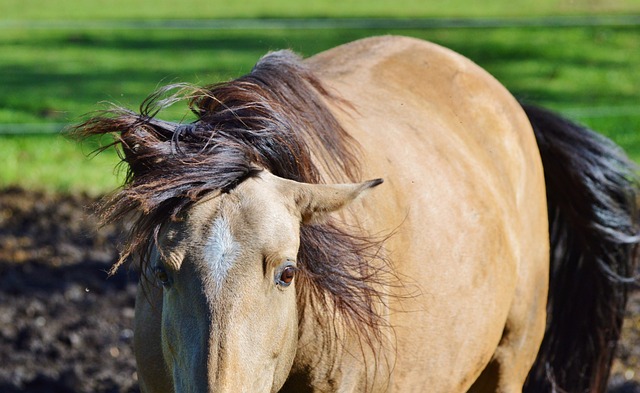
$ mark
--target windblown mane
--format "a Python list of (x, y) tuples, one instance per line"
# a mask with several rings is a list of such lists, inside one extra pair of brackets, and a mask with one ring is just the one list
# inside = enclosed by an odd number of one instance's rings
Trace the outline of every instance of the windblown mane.
[[(134, 215), (133, 225), (127, 242), (113, 271), (129, 258), (139, 259), (142, 273), (149, 262), (149, 250), (158, 235), (161, 226), (169, 220), (175, 220), (197, 200), (213, 191), (226, 192), (264, 168), (277, 176), (307, 183), (317, 183), (340, 180), (358, 181), (358, 164), (354, 151), (358, 147), (325, 105), (323, 99), (349, 105), (327, 90), (297, 56), (288, 51), (279, 51), (264, 56), (249, 74), (232, 81), (203, 88), (175, 85), (166, 87), (148, 98), (141, 106), (140, 114), (121, 108), (116, 108), (93, 118), (75, 128), (81, 136), (112, 134), (128, 170), (124, 187), (107, 201), (103, 210), (104, 221), (113, 221)], [(317, 312), (319, 322), (334, 320), (337, 315), (350, 327), (363, 334), (370, 345), (382, 321), (375, 309), (375, 302), (381, 297), (377, 289), (384, 279), (380, 269), (385, 263), (370, 263), (377, 258), (382, 242), (365, 237), (354, 236), (337, 223), (331, 221), (321, 225), (304, 226), (301, 231), (301, 245), (298, 257), (300, 270), (299, 296), (310, 297), (324, 309)], [(154, 118), (163, 108), (185, 98), (197, 120), (189, 124), (177, 124)], [(322, 178), (320, 165), (334, 178)], [(165, 98), (175, 88), (179, 92)], [(338, 315), (327, 313), (327, 307)]]

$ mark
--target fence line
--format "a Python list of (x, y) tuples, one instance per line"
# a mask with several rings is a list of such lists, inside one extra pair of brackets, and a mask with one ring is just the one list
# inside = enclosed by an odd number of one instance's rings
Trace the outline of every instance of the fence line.
[(0, 123), (0, 136), (5, 135), (47, 135), (60, 134), (70, 125), (66, 123), (18, 123), (14, 124), (4, 123)]
[(195, 30), (232, 30), (255, 29), (259, 30), (280, 29), (392, 29), (396, 30), (409, 29), (462, 28), (498, 28), (521, 27), (594, 27), (603, 26), (619, 27), (640, 25), (640, 14), (634, 15), (555, 16), (525, 17), (493, 18), (321, 18), (299, 19), (212, 19), (192, 20), (188, 19), (176, 20), (32, 20), (0, 20), (0, 29), (7, 29), (88, 30), (116, 30), (120, 29), (133, 30), (168, 29)]
[[(640, 106), (632, 106), (627, 106), (586, 107), (580, 107), (559, 109), (558, 111), (565, 116), (579, 120), (601, 118), (627, 116), (635, 117), (640, 115)], [(52, 135), (59, 134), (68, 129), (71, 123), (17, 123), (13, 124), (5, 123), (0, 123), (0, 136), (19, 135)], [(179, 122), (179, 120), (174, 121)]]

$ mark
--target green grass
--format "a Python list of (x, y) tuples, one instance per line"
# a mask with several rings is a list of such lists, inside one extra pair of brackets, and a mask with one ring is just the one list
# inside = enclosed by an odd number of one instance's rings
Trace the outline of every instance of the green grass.
[[(640, 73), (634, 71), (640, 68), (640, 27), (574, 27), (570, 28), (523, 28), (396, 30), (210, 30), (37, 30), (3, 29), (0, 41), (0, 129), (14, 123), (57, 124), (77, 123), (88, 112), (105, 107), (103, 101), (115, 102), (135, 109), (147, 94), (164, 84), (181, 81), (204, 84), (228, 79), (248, 72), (258, 58), (269, 50), (290, 48), (307, 55), (362, 37), (387, 33), (404, 34), (434, 41), (463, 53), (491, 72), (518, 96), (560, 111), (604, 133), (622, 145), (636, 161), (640, 160)], [(83, 155), (97, 145), (96, 140), (81, 148), (73, 142), (56, 137), (38, 136), (0, 136), (0, 153), (7, 164), (0, 168), (0, 187), (17, 184), (27, 187), (69, 191), (82, 190), (98, 193), (113, 189), (118, 184), (112, 169), (118, 159), (114, 153), (104, 153), (90, 160)], [(185, 107), (179, 107), (167, 113), (166, 117), (177, 119), (184, 115)]]
[(83, 192), (93, 195), (99, 195), (115, 189), (122, 182), (124, 173), (116, 171), (115, 164), (119, 161), (114, 150), (105, 152), (90, 159), (86, 157), (97, 147), (96, 141), (89, 141), (82, 147), (77, 146), (62, 136), (53, 136), (31, 135), (29, 136), (5, 136), (0, 139), (1, 143), (0, 151), (3, 155), (3, 167), (1, 173), (1, 186), (18, 185), (25, 188), (61, 192)]
[(598, 13), (619, 14), (640, 12), (640, 5), (637, 0), (610, 0), (606, 1), (508, 0), (475, 1), (463, 0), (434, 1), (414, 0), (324, 0), (320, 1), (262, 0), (248, 0), (227, 2), (192, 0), (176, 1), (172, 0), (137, 1), (127, 0), (111, 0), (98, 3), (90, 0), (3, 0), (0, 6), (0, 18), (7, 20), (76, 20), (99, 19), (176, 19), (227, 18), (251, 18), (294, 17), (298, 18), (321, 17), (482, 17), (490, 16), (497, 17), (513, 16), (594, 14)]

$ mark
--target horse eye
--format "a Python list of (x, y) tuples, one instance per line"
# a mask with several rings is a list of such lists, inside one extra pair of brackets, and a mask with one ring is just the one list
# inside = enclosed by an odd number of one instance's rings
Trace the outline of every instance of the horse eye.
[(288, 287), (292, 282), (295, 276), (296, 271), (297, 271), (296, 267), (292, 265), (288, 265), (283, 268), (280, 272), (276, 280), (276, 284), (277, 284), (283, 287)]
[(164, 286), (169, 286), (170, 282), (169, 276), (164, 268), (160, 266), (156, 266), (154, 269), (154, 274), (159, 283), (160, 283)]

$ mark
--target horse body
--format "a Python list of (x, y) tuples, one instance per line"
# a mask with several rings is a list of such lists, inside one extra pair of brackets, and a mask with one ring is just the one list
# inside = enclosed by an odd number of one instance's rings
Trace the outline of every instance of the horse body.
[[(391, 335), (396, 345), (387, 356), (396, 355), (390, 391), (420, 391), (427, 385), (434, 392), (466, 391), (492, 358), (501, 341), (506, 370), (501, 369), (505, 378), (523, 381), (534, 359), (544, 331), (546, 295), (548, 275), (548, 229), (542, 169), (531, 127), (519, 105), (497, 81), (470, 61), (448, 50), (423, 41), (394, 37), (384, 37), (355, 42), (326, 52), (307, 60), (312, 69), (327, 86), (353, 105), (352, 109), (326, 102), (361, 146), (364, 178), (383, 177), (388, 184), (367, 196), (352, 214), (369, 233), (383, 233), (397, 227), (396, 234), (387, 241), (386, 248), (400, 276), (408, 278), (408, 286), (397, 291), (413, 290), (420, 294), (408, 299), (398, 292), (389, 298)], [(448, 378), (442, 378), (442, 370), (447, 370)], [(507, 325), (510, 334), (502, 337)]]
[[(437, 45), (403, 37), (378, 37), (343, 45), (300, 62), (284, 52), (265, 56), (250, 75), (196, 94), (191, 103), (200, 120), (186, 127), (123, 111), (114, 118), (97, 118), (80, 126), (88, 135), (120, 131), (119, 141), (130, 169), (129, 183), (108, 212), (114, 219), (135, 211), (139, 214), (123, 257), (135, 256), (144, 274), (136, 303), (135, 350), (143, 392), (249, 391), (254, 392), (521, 392), (531, 368), (530, 386), (539, 391), (564, 382), (603, 390), (602, 380), (585, 376), (610, 367), (611, 341), (617, 339), (626, 295), (615, 279), (630, 273), (638, 243), (634, 212), (636, 185), (623, 157), (579, 129), (546, 122), (558, 118), (523, 107), (491, 76), (469, 60)], [(573, 280), (606, 293), (585, 308), (598, 317), (612, 316), (573, 345), (598, 358), (588, 365), (572, 364), (563, 375), (548, 352), (561, 352), (553, 324), (545, 331), (548, 285)], [(563, 157), (546, 145), (585, 135), (588, 140)], [(578, 194), (575, 207), (567, 208), (568, 191), (586, 185), (588, 193), (608, 195), (598, 203)], [(587, 177), (603, 175), (607, 190), (593, 188)], [(564, 303), (550, 301), (552, 313), (565, 312)], [(384, 178), (384, 186), (377, 181), (354, 183), (356, 178)], [(616, 218), (616, 225), (598, 222), (598, 217)], [(553, 220), (551, 245), (547, 209)], [(600, 249), (585, 247), (585, 242), (602, 244)], [(564, 179), (565, 184), (549, 183), (551, 178)], [(602, 157), (612, 154), (612, 166)], [(544, 335), (543, 351), (536, 361)]]

